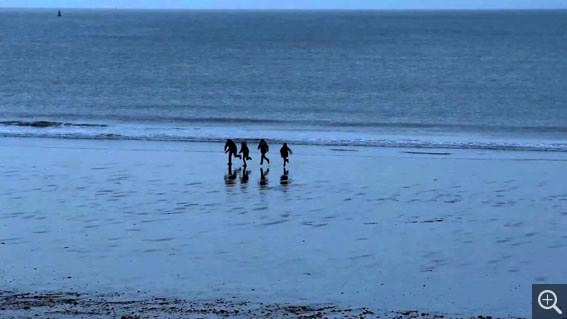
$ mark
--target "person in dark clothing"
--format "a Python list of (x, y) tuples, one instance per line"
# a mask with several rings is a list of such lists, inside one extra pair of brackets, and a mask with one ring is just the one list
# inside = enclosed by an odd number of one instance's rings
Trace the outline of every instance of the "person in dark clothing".
[(229, 139), (227, 139), (224, 149), (226, 154), (227, 152), (228, 154), (228, 165), (231, 165), (232, 163), (232, 156), (239, 158), (241, 158), (241, 156), (239, 155), (237, 155), (237, 146), (233, 140)]
[(280, 154), (284, 162), (283, 165), (286, 166), (286, 163), (290, 163), (289, 162), (288, 156), (292, 154), (292, 150), (288, 147), (287, 143), (284, 143), (280, 150)]
[(264, 158), (266, 160), (269, 165), (270, 161), (269, 158), (266, 157), (266, 153), (269, 152), (269, 146), (267, 142), (263, 139), (260, 140), (262, 141), (260, 141), (257, 149), (259, 149), (261, 153), (261, 160), (260, 165), (263, 165)]
[(253, 159), (249, 156), (249, 152), (250, 152), (246, 142), (242, 142), (240, 152), (238, 153), (242, 154), (243, 164), (244, 167), (248, 166), (247, 165), (246, 161)]

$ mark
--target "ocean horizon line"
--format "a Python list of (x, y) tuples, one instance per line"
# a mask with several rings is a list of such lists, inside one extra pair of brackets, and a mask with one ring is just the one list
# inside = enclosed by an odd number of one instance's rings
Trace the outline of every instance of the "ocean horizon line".
[(32, 7), (0, 6), (0, 10), (4, 9), (9, 10), (22, 10), (31, 11), (36, 10), (40, 11), (51, 10), (95, 11), (163, 11), (182, 11), (205, 12), (467, 12), (538, 12), (561, 11), (567, 11), (567, 8), (475, 8), (384, 8), (131, 8), (109, 7), (98, 7), (94, 8), (88, 7)]

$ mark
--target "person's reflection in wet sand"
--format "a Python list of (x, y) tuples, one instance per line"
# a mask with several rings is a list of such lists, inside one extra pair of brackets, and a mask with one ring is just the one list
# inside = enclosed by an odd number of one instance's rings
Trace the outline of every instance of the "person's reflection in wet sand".
[(227, 174), (225, 174), (224, 178), (226, 186), (234, 185), (236, 181), (237, 177), (237, 171), (233, 171), (232, 169), (232, 165), (229, 164), (228, 166), (228, 170)]
[(289, 183), (289, 169), (284, 168), (283, 171), (283, 173), (280, 178), (280, 184), (283, 185), (288, 185)]
[(247, 184), (249, 180), (249, 175), (250, 171), (245, 168), (243, 170), (242, 168), (242, 173), (240, 179), (241, 184)]
[(259, 182), (260, 188), (266, 188), (268, 185), (268, 181), (267, 177), (269, 173), (269, 167), (264, 173), (264, 169), (262, 168), (260, 168), (260, 180)]

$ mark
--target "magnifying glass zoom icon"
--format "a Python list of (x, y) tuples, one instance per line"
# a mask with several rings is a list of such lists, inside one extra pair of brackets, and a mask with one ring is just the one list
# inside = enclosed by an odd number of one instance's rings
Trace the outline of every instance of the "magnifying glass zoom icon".
[[(558, 314), (562, 314), (562, 312), (557, 306), (557, 302), (558, 302), (556, 294), (553, 291), (549, 290), (544, 290), (539, 294), (538, 298), (538, 302), (541, 308), (546, 309), (544, 310), (554, 309)], [(543, 295), (546, 298), (542, 298)], [(551, 301), (554, 301), (550, 304), (550, 303)], [(545, 301), (545, 306), (544, 304)]]

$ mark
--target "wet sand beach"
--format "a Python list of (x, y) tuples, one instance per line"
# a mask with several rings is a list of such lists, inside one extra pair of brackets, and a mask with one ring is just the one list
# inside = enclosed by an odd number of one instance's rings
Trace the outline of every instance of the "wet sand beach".
[[(567, 166), (561, 153), (304, 146), (292, 146), (287, 183), (282, 184), (283, 166), (274, 144), (268, 156), (272, 161), (265, 179), (261, 178), (258, 153), (252, 151), (247, 182), (240, 165), (229, 175), (222, 144), (1, 138), (0, 143), (0, 284), (2, 309), (15, 318), (49, 314), (51, 307), (17, 301), (29, 294), (38, 300), (55, 293), (52, 303), (61, 308), (69, 304), (86, 319), (132, 315), (171, 317), (261, 317), (266, 307), (276, 307), (273, 317), (313, 315), (322, 307), (354, 312), (354, 316), (411, 318), (416, 313), (438, 314), (451, 318), (487, 315), (505, 318), (530, 316), (531, 284), (561, 282), (567, 275), (567, 269), (556, 261), (567, 261), (567, 187), (564, 182)], [(161, 313), (155, 298), (163, 298), (164, 305), (176, 304), (187, 312)], [(201, 309), (219, 300), (214, 311), (188, 313), (190, 308)], [(112, 305), (120, 310), (110, 314), (90, 310)], [(77, 318), (68, 313), (50, 313), (51, 318)], [(136, 301), (134, 310), (112, 301)], [(143, 308), (156, 308), (156, 313), (138, 311)], [(309, 307), (303, 313), (290, 307)], [(250, 314), (235, 313), (249, 308)]]

